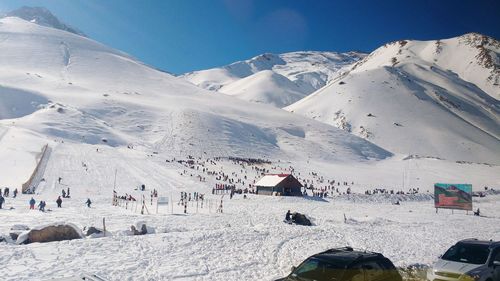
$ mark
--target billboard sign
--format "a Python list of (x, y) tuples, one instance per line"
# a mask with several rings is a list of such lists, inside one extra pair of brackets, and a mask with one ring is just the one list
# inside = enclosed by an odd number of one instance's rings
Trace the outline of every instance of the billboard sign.
[(450, 184), (436, 183), (434, 186), (434, 192), (435, 208), (459, 209), (464, 210), (472, 210), (472, 184)]

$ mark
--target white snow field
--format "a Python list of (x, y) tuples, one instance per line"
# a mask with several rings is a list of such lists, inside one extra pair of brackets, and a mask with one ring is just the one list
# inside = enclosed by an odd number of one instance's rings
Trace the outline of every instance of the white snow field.
[(384, 45), (353, 66), (347, 73), (336, 78), (328, 85), (285, 109), (289, 111), (331, 124), (371, 141), (392, 152), (437, 157), (453, 160), (484, 162), (500, 164), (500, 101), (499, 69), (500, 45), (498, 40), (477, 34), (467, 34), (456, 38), (434, 41), (400, 41)]
[[(457, 240), (471, 237), (500, 240), (500, 195), (491, 195), (474, 201), (474, 208), (480, 208), (484, 217), (476, 217), (461, 211), (440, 210), (436, 215), (432, 198), (424, 189), (421, 194), (396, 196), (380, 195), (346, 195), (325, 199), (287, 198), (253, 195), (244, 200), (242, 195), (237, 195), (232, 199), (224, 196), (224, 213), (214, 213), (221, 196), (210, 195), (214, 183), (219, 182), (212, 178), (200, 183), (195, 175), (203, 173), (195, 169), (187, 169), (192, 175), (180, 175), (185, 167), (177, 163), (167, 163), (161, 155), (148, 156), (145, 152), (99, 146), (62, 143), (55, 145), (45, 172), (46, 181), (39, 185), (36, 194), (7, 198), (5, 209), (1, 210), (0, 234), (7, 234), (12, 226), (22, 224), (30, 227), (59, 222), (70, 222), (80, 227), (101, 226), (104, 217), (110, 237), (22, 245), (0, 243), (0, 256), (2, 280), (47, 280), (84, 274), (97, 274), (110, 280), (270, 280), (287, 274), (290, 267), (299, 263), (310, 255), (329, 248), (349, 245), (359, 248), (382, 252), (395, 262), (397, 266), (428, 265)], [(400, 161), (391, 161), (383, 168), (361, 163), (346, 170), (341, 166), (306, 165), (299, 169), (305, 175), (311, 171), (343, 181), (357, 180), (355, 173), (363, 175), (359, 182), (349, 186), (356, 194), (370, 188), (398, 186)], [(489, 182), (484, 180), (489, 177), (493, 185), (498, 186), (498, 167), (468, 164), (450, 164), (440, 160), (414, 159), (409, 171), (416, 176), (426, 175), (424, 182), (436, 179), (465, 181), (472, 174), (475, 189)], [(142, 192), (135, 190), (140, 183), (145, 184), (150, 215), (140, 215), (136, 205), (131, 205), (132, 210), (110, 205), (114, 181), (114, 169), (117, 169), (116, 191), (121, 195), (127, 193), (139, 199)], [(205, 193), (207, 197), (204, 208), (199, 207), (197, 212), (195, 202), (190, 202), (187, 216), (177, 204), (180, 191)], [(312, 217), (315, 227), (294, 226), (282, 223), (286, 210), (302, 212)], [(173, 215), (170, 205), (160, 207), (158, 215), (154, 206), (149, 205), (149, 191), (154, 188), (158, 189), (161, 196), (174, 197)], [(216, 165), (206, 167), (232, 173), (243, 169), (246, 176), (255, 176), (252, 169), (226, 161), (218, 161)], [(145, 221), (157, 233), (143, 236), (128, 236), (127, 231), (137, 220)], [(28, 200), (32, 197), (49, 202), (46, 213), (28, 209)], [(62, 190), (71, 187), (71, 198), (63, 200), (63, 209), (56, 208), (55, 200)], [(291, 164), (282, 162), (260, 166), (285, 170)], [(92, 209), (83, 204), (89, 196), (93, 201)], [(370, 180), (380, 183), (376, 186), (363, 183)], [(391, 204), (396, 200), (401, 200), (401, 206)], [(344, 213), (349, 220), (344, 223)], [(432, 171), (441, 173), (432, 176)], [(414, 177), (411, 182), (420, 182)]]
[[(431, 192), (435, 182), (471, 183), (475, 192), (484, 191), (484, 187), (499, 190), (498, 139), (494, 135), (498, 114), (487, 101), (495, 98), (492, 94), (469, 97), (477, 91), (472, 85), (469, 92), (459, 92), (470, 101), (470, 115), (460, 114), (470, 125), (442, 131), (446, 141), (460, 136), (465, 143), (477, 142), (468, 152), (451, 140), (443, 158), (440, 150), (430, 150), (425, 139), (414, 142), (415, 148), (408, 151), (388, 150), (339, 128), (267, 105), (254, 103), (202, 89), (181, 78), (153, 69), (128, 55), (76, 34), (7, 16), (0, 21), (0, 188), (10, 187), (10, 194), (0, 212), (0, 236), (8, 238), (0, 244), (0, 275), (2, 280), (49, 280), (95, 273), (109, 280), (271, 280), (286, 275), (291, 267), (310, 255), (329, 248), (349, 245), (364, 249), (382, 252), (400, 266), (429, 265), (447, 248), (458, 240), (471, 237), (500, 240), (500, 195), (490, 191), (485, 198), (475, 198), (474, 208), (481, 208), (482, 218), (461, 211), (435, 211)], [(215, 184), (232, 184), (244, 190), (264, 173), (291, 173), (318, 189), (329, 187), (329, 198), (287, 198), (237, 194), (233, 197), (211, 194)], [(107, 237), (18, 245), (8, 237), (12, 226), (26, 225), (31, 228), (67, 221), (81, 228), (92, 226), (101, 227), (103, 217), (106, 221)], [(143, 195), (147, 199), (154, 188), (160, 197), (169, 197), (169, 205), (160, 206), (158, 215), (154, 201), (143, 216), (137, 203), (112, 207), (113, 189), (120, 195), (130, 194), (140, 201)], [(294, 226), (282, 223), (287, 210), (306, 213), (316, 225), (309, 227)], [(35, 183), (35, 194), (20, 194), (15, 199), (11, 194), (30, 178), (38, 162), (41, 173)], [(180, 192), (205, 194), (204, 207), (191, 200), (186, 215), (178, 204)], [(130, 236), (130, 226), (142, 220), (156, 233), (142, 236)], [(285, 77), (299, 86), (327, 83), (329, 78), (313, 79), (303, 85), (290, 78), (291, 73), (278, 72), (275, 67), (269, 77)], [(418, 190), (418, 194), (396, 195), (364, 195), (365, 190), (383, 189), (406, 192)], [(27, 209), (30, 197), (47, 202), (46, 212)], [(71, 198), (64, 198), (62, 208), (56, 208), (55, 199), (66, 189), (71, 188)], [(215, 213), (222, 199), (224, 213)], [(49, 148), (41, 159), (41, 150), (46, 144)], [(93, 203), (90, 209), (84, 204), (88, 197)], [(250, 163), (233, 158), (251, 158)], [(441, 123), (440, 115), (433, 120), (437, 124)], [(147, 191), (137, 191), (143, 183)], [(402, 202), (399, 206), (391, 204), (398, 200)], [(349, 187), (353, 194), (346, 196)]]
[(365, 54), (356, 52), (341, 53), (329, 52), (310, 52), (294, 52), (277, 55), (266, 53), (245, 61), (239, 61), (223, 67), (186, 73), (181, 77), (202, 88), (234, 96), (244, 100), (272, 105), (281, 108), (295, 102), (327, 84), (332, 79), (345, 71), (348, 67), (366, 56)]

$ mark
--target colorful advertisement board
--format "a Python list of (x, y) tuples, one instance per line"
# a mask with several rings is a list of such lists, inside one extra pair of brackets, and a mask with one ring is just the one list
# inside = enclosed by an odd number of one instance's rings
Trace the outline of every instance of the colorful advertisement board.
[(434, 186), (434, 192), (435, 208), (459, 209), (464, 210), (472, 210), (472, 184), (450, 184), (436, 183)]

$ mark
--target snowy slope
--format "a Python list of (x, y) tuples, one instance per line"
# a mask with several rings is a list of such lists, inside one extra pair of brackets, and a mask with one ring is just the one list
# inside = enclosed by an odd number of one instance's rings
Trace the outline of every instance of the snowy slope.
[[(235, 96), (245, 100), (261, 102), (267, 102), (278, 107), (283, 107), (283, 102), (288, 105), (297, 100), (297, 96), (305, 96), (327, 84), (329, 80), (338, 75), (343, 69), (364, 57), (363, 53), (352, 52), (346, 53), (324, 52), (314, 52), (294, 52), (276, 55), (272, 54), (264, 54), (245, 61), (240, 61), (223, 67), (205, 70), (184, 74), (182, 77), (194, 84), (205, 89), (216, 91)], [(260, 74), (261, 71), (267, 71), (266, 74)], [(270, 75), (271, 71), (275, 75)]]
[(87, 38), (59, 30), (45, 27), (12, 17), (0, 19), (0, 62), (0, 105), (2, 118), (17, 118), (0, 120), (2, 124), (26, 129), (51, 139), (115, 146), (126, 146), (130, 144), (141, 149), (149, 149), (181, 155), (212, 156), (239, 156), (267, 158), (271, 157), (292, 158), (299, 153), (305, 157), (322, 158), (337, 161), (357, 161), (370, 158), (382, 159), (392, 154), (366, 141), (330, 126), (317, 122), (268, 106), (259, 106), (231, 97), (214, 95), (183, 80), (151, 68), (123, 53), (109, 48)]
[(488, 37), (483, 47), (490, 50), (491, 60), (497, 62), (492, 67), (482, 64), (482, 57), (477, 57), (482, 51), (468, 42), (484, 37), (475, 34), (467, 34), (460, 37), (437, 41), (399, 41), (381, 47), (352, 67), (349, 72), (336, 78), (332, 83), (291, 106), (287, 107), (289, 111), (331, 124), (365, 138), (393, 152), (438, 157), (453, 160), (500, 163), (500, 152), (498, 148), (500, 144), (500, 104), (498, 100), (500, 93), (500, 86), (496, 85), (498, 78), (498, 41)]

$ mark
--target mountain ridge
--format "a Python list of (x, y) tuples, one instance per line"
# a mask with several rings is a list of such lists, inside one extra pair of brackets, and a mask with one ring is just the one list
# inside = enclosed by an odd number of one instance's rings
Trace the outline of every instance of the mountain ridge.
[(50, 27), (62, 30), (86, 37), (85, 33), (62, 22), (55, 16), (53, 15), (51, 11), (43, 7), (34, 7), (24, 6), (9, 12), (2, 16), (5, 17), (17, 17), (25, 20), (31, 22), (35, 23), (42, 26)]
[[(459, 157), (480, 160), (473, 154), (482, 154), (494, 163), (498, 162), (499, 156), (496, 148), (500, 143), (500, 104), (498, 100), (500, 88), (495, 82), (498, 78), (498, 59), (500, 51), (497, 40), (473, 33), (448, 39), (425, 41), (401, 40), (385, 44), (355, 64), (343, 74), (332, 80), (330, 84), (286, 108), (288, 110), (333, 125), (367, 139), (393, 152), (411, 154), (431, 155), (460, 161)], [(484, 60), (484, 50), (488, 50), (488, 57)], [(485, 60), (494, 64), (484, 63)]]

